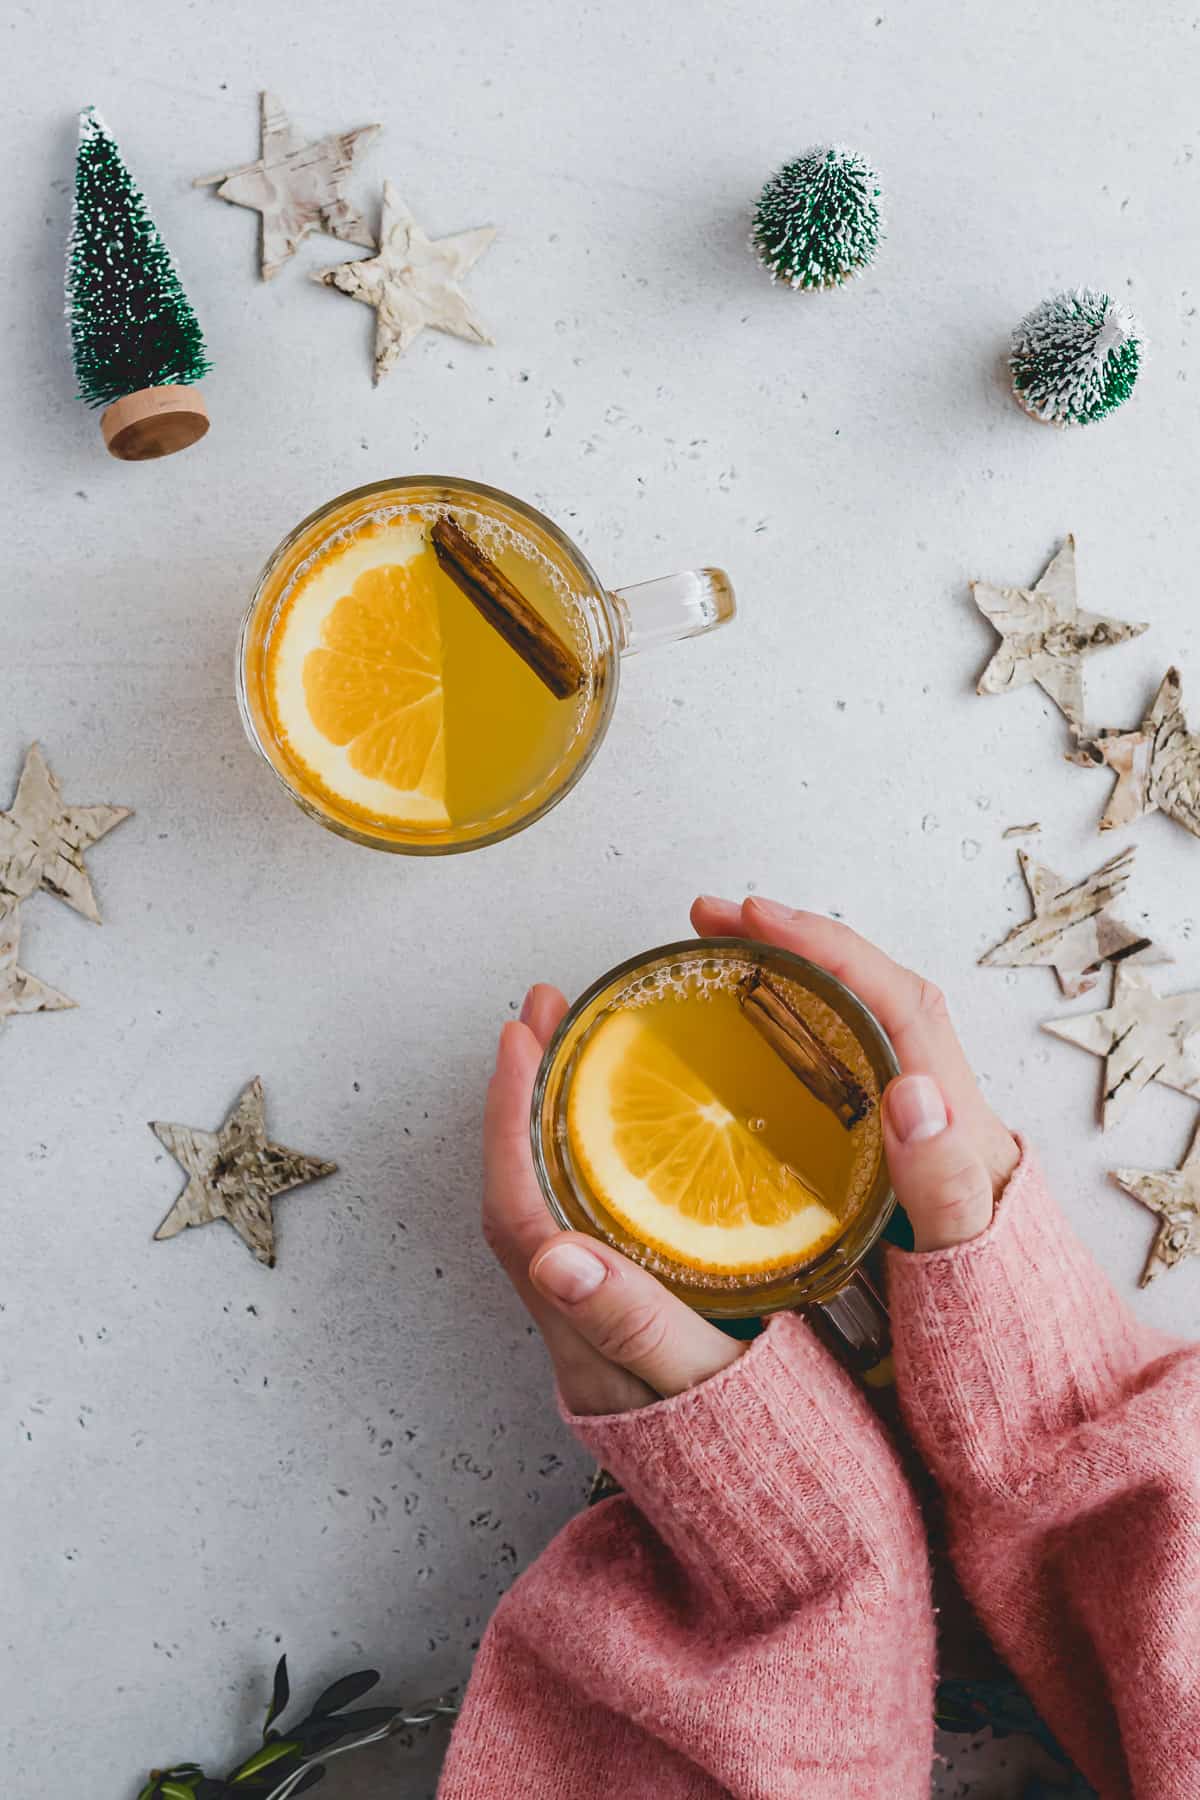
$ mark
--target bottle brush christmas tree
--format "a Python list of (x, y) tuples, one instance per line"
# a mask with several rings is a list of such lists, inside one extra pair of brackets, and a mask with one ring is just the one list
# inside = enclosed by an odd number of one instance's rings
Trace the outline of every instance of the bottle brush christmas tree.
[(873, 262), (882, 236), (881, 189), (877, 176), (861, 156), (840, 147), (817, 147), (784, 164), (765, 184), (755, 208), (751, 241), (759, 260), (774, 280), (784, 280), (794, 288), (825, 289), (840, 286)]
[(1145, 341), (1140, 324), (1131, 310), (1105, 293), (1090, 289), (1078, 289), (1054, 295), (1032, 310), (1013, 331), (1010, 357), (1013, 391), (1019, 403), (1033, 418), (1063, 426), (1087, 424), (1108, 416), (1131, 396), (1145, 356)]
[(80, 395), (89, 405), (106, 407), (100, 421), (107, 448), (122, 460), (140, 460), (170, 454), (198, 440), (209, 428), (203, 397), (192, 387), (210, 368), (203, 337), (171, 258), (109, 132), (93, 107), (81, 113), (72, 227), (67, 251), (66, 308)]

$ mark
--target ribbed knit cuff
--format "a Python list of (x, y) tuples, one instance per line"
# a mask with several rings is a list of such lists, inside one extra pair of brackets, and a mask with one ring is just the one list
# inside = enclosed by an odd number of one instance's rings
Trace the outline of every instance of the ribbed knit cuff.
[(752, 1615), (768, 1614), (811, 1593), (841, 1589), (861, 1600), (882, 1601), (925, 1560), (917, 1513), (891, 1443), (857, 1387), (796, 1315), (780, 1315), (736, 1362), (692, 1390), (641, 1409), (598, 1417), (563, 1414), (574, 1433), (619, 1482), (688, 1571), (713, 1597)]
[(1027, 1491), (1035, 1469), (1029, 1461), (1038, 1441), (1047, 1441), (1104, 1410), (1153, 1349), (1169, 1350), (1171, 1342), (1137, 1324), (1051, 1199), (1035, 1156), (1022, 1144), (1022, 1157), (985, 1231), (965, 1243), (925, 1253), (888, 1250), (888, 1286), (898, 1386), (906, 1417), (925, 1459), (946, 1487), (1008, 1494)]

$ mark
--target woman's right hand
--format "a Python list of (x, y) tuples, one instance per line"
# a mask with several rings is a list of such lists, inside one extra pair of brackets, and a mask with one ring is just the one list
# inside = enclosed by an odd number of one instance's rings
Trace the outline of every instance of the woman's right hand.
[(692, 906), (691, 920), (699, 936), (737, 936), (774, 944), (809, 959), (842, 981), (878, 1019), (892, 1042), (902, 1072), (885, 1091), (882, 1113), (885, 1152), (895, 1191), (913, 1226), (916, 1250), (928, 1252), (976, 1237), (991, 1221), (995, 1202), (1021, 1157), (1017, 1142), (984, 1100), (952, 1026), (943, 995), (933, 984), (900, 965), (843, 924), (823, 916), (754, 897), (740, 903), (702, 895)]

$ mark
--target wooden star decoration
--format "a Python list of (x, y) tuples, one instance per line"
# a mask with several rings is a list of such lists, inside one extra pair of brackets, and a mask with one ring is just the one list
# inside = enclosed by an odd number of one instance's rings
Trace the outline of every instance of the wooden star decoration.
[(197, 178), (193, 186), (216, 186), (217, 198), (261, 213), (261, 279), (271, 280), (309, 234), (320, 230), (347, 242), (374, 249), (375, 238), (367, 222), (344, 194), (356, 158), (381, 129), (380, 124), (370, 124), (308, 143), (293, 128), (279, 98), (268, 91), (260, 95), (261, 151), (259, 160), (218, 174)]
[(59, 783), (47, 765), (36, 741), (26, 754), (12, 810), (0, 813), (0, 896), (23, 902), (40, 888), (59, 897), (89, 920), (99, 924), (100, 916), (84, 857), (85, 851), (131, 814), (131, 809), (109, 805), (64, 806)]
[(272, 1268), (275, 1263), (272, 1199), (293, 1188), (336, 1172), (336, 1165), (284, 1147), (266, 1138), (263, 1086), (257, 1076), (246, 1086), (218, 1132), (153, 1121), (150, 1127), (188, 1174), (188, 1182), (155, 1234), (156, 1239), (171, 1238), (186, 1229), (225, 1218), (261, 1262)]
[(1200, 737), (1188, 731), (1182, 708), (1180, 672), (1172, 666), (1162, 681), (1151, 708), (1138, 728), (1131, 731), (1106, 729), (1089, 738), (1080, 738), (1067, 760), (1080, 767), (1107, 766), (1117, 778), (1098, 829), (1103, 831), (1126, 826), (1159, 809), (1196, 836), (1200, 836)]
[(19, 966), (17, 961), (20, 937), (20, 907), (14, 900), (0, 900), (0, 1024), (9, 1016), (36, 1012), (72, 1009), (76, 1003), (64, 994), (50, 987)]
[(1128, 1193), (1159, 1216), (1161, 1222), (1138, 1285), (1144, 1288), (1160, 1273), (1175, 1266), (1189, 1256), (1200, 1256), (1200, 1130), (1198, 1126), (1182, 1164), (1174, 1171), (1150, 1171), (1124, 1168), (1112, 1171), (1114, 1180)]
[(1051, 966), (1065, 996), (1076, 999), (1094, 987), (1103, 964), (1123, 962), (1159, 963), (1172, 961), (1169, 954), (1116, 918), (1108, 909), (1123, 893), (1132, 873), (1135, 852), (1132, 847), (1114, 857), (1082, 881), (1070, 883), (1022, 849), (1017, 852), (1033, 905), (1033, 916), (980, 958), (980, 965), (998, 967)]
[(1162, 996), (1142, 972), (1119, 963), (1115, 968), (1111, 1006), (1094, 1013), (1046, 1022), (1043, 1029), (1106, 1059), (1101, 1104), (1101, 1122), (1106, 1130), (1126, 1114), (1138, 1094), (1155, 1079), (1200, 1100), (1200, 991)]
[(1079, 610), (1077, 599), (1075, 538), (1069, 534), (1033, 588), (998, 587), (979, 581), (970, 583), (974, 602), (999, 632), (1002, 640), (977, 684), (978, 694), (999, 694), (1036, 682), (1073, 724), (1079, 724), (1083, 714), (1083, 658), (1101, 649), (1119, 644), (1143, 633), (1149, 627)]
[(493, 342), (458, 283), (491, 245), (497, 233), (490, 227), (479, 228), (438, 240), (430, 240), (408, 211), (392, 182), (384, 181), (379, 254), (314, 273), (312, 278), (376, 309), (374, 380), (378, 383), (426, 326), (482, 345)]

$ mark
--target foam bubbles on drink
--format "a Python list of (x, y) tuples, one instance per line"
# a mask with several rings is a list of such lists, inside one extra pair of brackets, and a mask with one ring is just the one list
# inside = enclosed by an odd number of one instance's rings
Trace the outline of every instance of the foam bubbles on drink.
[(716, 993), (736, 990), (745, 979), (752, 965), (749, 959), (725, 960), (707, 958), (702, 961), (674, 961), (646, 972), (615, 993), (610, 1003), (612, 1008), (638, 1008), (672, 998), (691, 1000), (709, 998)]

